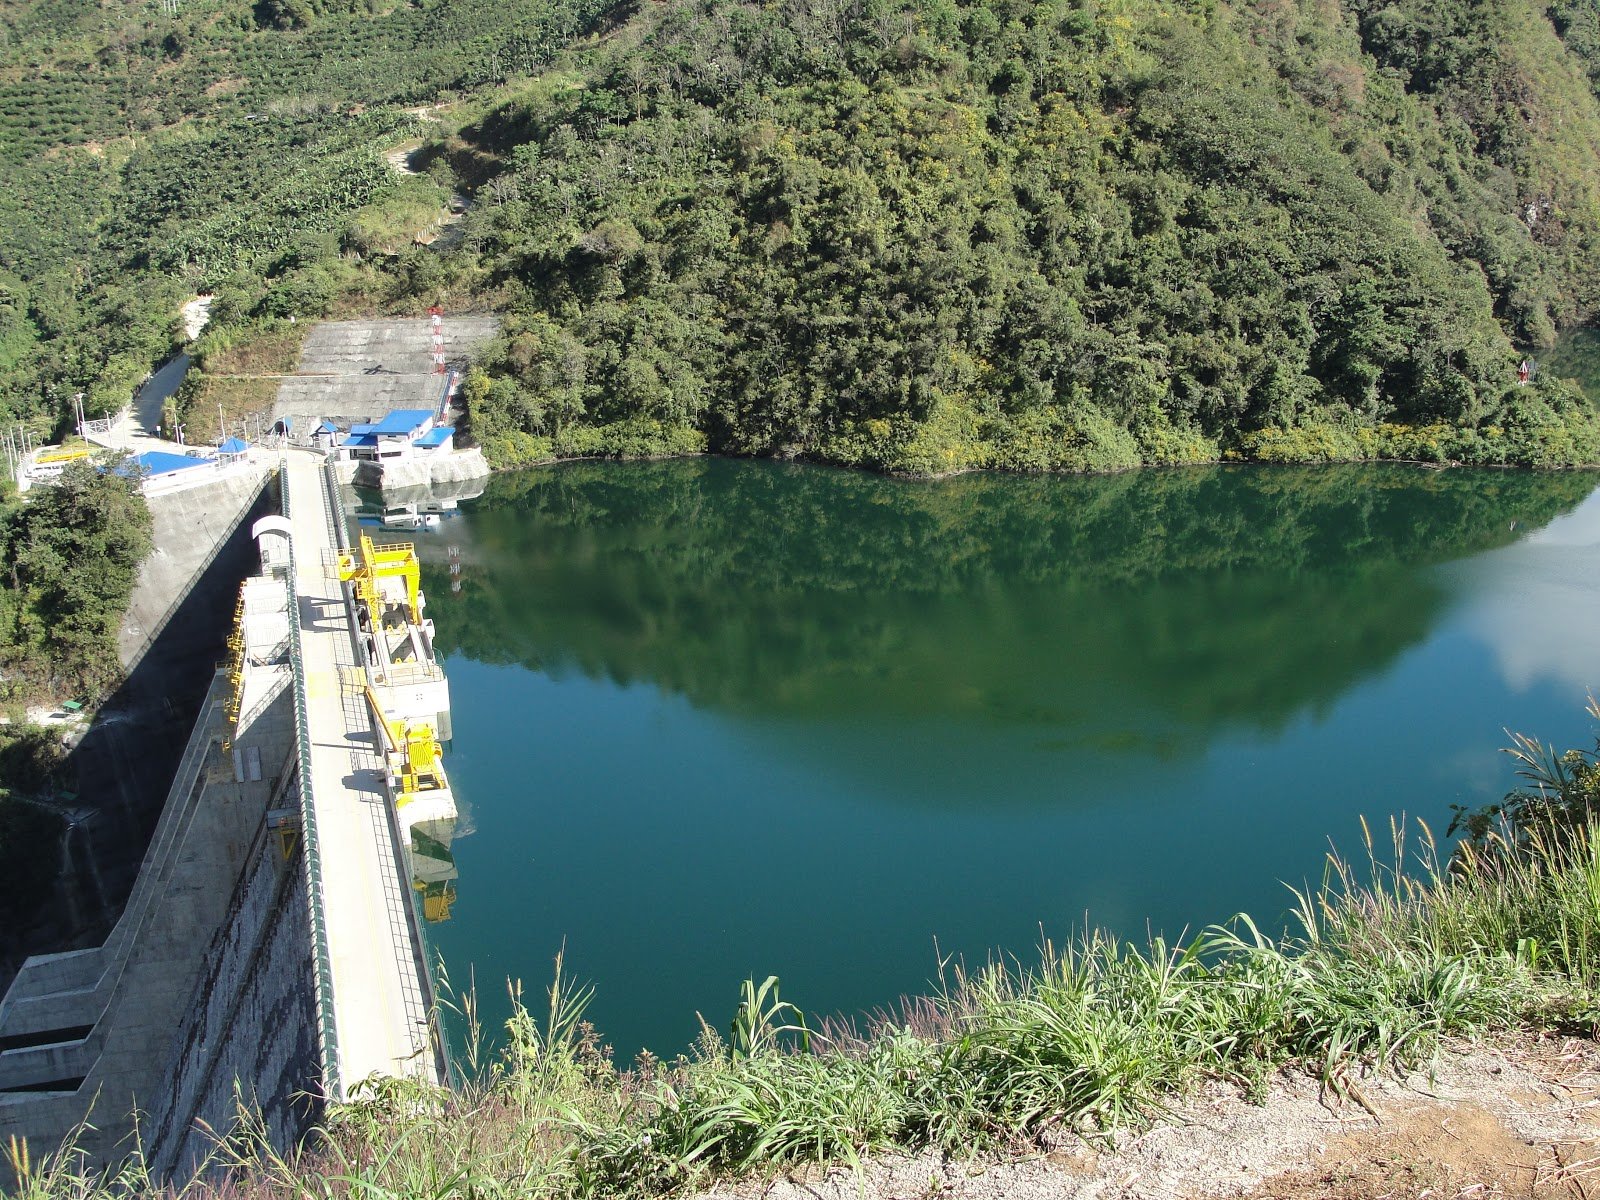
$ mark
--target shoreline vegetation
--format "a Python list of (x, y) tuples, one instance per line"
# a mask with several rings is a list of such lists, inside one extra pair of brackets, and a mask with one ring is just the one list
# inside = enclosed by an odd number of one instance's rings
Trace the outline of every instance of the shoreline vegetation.
[[(1581, 412), (1552, 423), (1555, 430), (1511, 441), (1501, 426), (1479, 431), (1447, 426), (1416, 427), (1388, 424), (1375, 427), (1318, 426), (1289, 429), (1270, 427), (1242, 437), (1238, 448), (1209, 447), (1212, 457), (1193, 456), (1177, 461), (1059, 461), (1043, 464), (1008, 459), (981, 442), (970, 460), (949, 453), (939, 462), (844, 461), (825, 456), (758, 456), (881, 474), (910, 481), (940, 481), (976, 473), (1092, 475), (1187, 467), (1256, 466), (1392, 465), (1430, 469), (1600, 470), (1600, 421), (1591, 426), (1589, 414)], [(665, 430), (657, 426), (631, 422), (609, 427), (587, 427), (560, 438), (513, 433), (475, 437), (469, 409), (465, 447), (478, 446), (495, 474), (593, 461), (641, 462), (723, 455), (692, 430)]]
[[(403, 1081), (378, 1081), (328, 1114), (327, 1133), (296, 1154), (274, 1153), (245, 1114), (210, 1165), (228, 1174), (182, 1188), (186, 1196), (609, 1196), (677, 1193), (721, 1179), (815, 1163), (859, 1164), (870, 1154), (931, 1148), (957, 1158), (984, 1151), (1020, 1154), (1061, 1139), (1097, 1140), (1113, 1130), (1150, 1124), (1205, 1080), (1227, 1080), (1261, 1103), (1278, 1072), (1298, 1066), (1360, 1104), (1362, 1077), (1426, 1064), (1443, 1039), (1534, 1029), (1593, 1036), (1600, 1019), (1600, 750), (1559, 755), (1523, 737), (1512, 748), (1526, 786), (1489, 811), (1456, 814), (1467, 837), (1452, 853), (1425, 825), (1393, 821), (1382, 844), (1364, 827), (1364, 862), (1331, 859), (1321, 887), (1298, 895), (1297, 930), (1274, 937), (1242, 915), (1185, 943), (1132, 945), (1092, 932), (1068, 947), (1042, 946), (1036, 962), (1000, 961), (969, 971), (949, 965), (936, 995), (908, 1001), (866, 1023), (808, 1022), (771, 980), (746, 983), (726, 1037), (708, 1024), (694, 1050), (668, 1063), (645, 1054), (620, 1071), (582, 1015), (589, 993), (569, 981), (560, 962), (538, 1013), (518, 1005), (497, 1056), (471, 1037), (454, 1091)], [(134, 1155), (115, 1173), (97, 1178), (71, 1150), (34, 1160), (11, 1148), (17, 1196), (37, 1200), (162, 1193)], [(459, 1010), (472, 1026), (471, 996)]]

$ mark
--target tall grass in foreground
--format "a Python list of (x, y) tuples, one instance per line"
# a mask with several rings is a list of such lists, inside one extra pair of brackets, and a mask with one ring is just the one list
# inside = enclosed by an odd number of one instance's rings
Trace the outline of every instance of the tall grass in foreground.
[[(1351, 1088), (1361, 1069), (1401, 1069), (1424, 1061), (1441, 1037), (1515, 1026), (1594, 1022), (1600, 971), (1600, 829), (1589, 822), (1521, 824), (1513, 836), (1483, 838), (1446, 863), (1426, 827), (1413, 849), (1399, 824), (1381, 855), (1368, 835), (1364, 865), (1333, 862), (1321, 887), (1299, 895), (1295, 935), (1271, 939), (1245, 916), (1181, 945), (1130, 945), (1093, 933), (1066, 947), (1045, 945), (1035, 965), (998, 962), (972, 972), (951, 970), (937, 995), (907, 1003), (863, 1028), (831, 1024), (812, 1029), (772, 981), (747, 985), (728, 1039), (707, 1027), (694, 1051), (668, 1064), (645, 1057), (618, 1071), (582, 1018), (587, 992), (572, 989), (559, 964), (546, 1007), (537, 1015), (518, 1004), (503, 1052), (452, 1091), (387, 1080), (330, 1112), (325, 1135), (298, 1155), (276, 1155), (246, 1122), (217, 1149), (217, 1165), (234, 1168), (225, 1183), (193, 1183), (188, 1193), (272, 1197), (521, 1197), (641, 1194), (671, 1191), (713, 1176), (814, 1161), (855, 1161), (867, 1151), (937, 1147), (953, 1152), (1031, 1145), (1059, 1130), (1089, 1136), (1151, 1119), (1198, 1080), (1220, 1077), (1257, 1090), (1284, 1064), (1306, 1065), (1335, 1090)], [(117, 1177), (97, 1181), (78, 1168), (70, 1152), (22, 1168), (21, 1194), (29, 1198), (98, 1197), (152, 1189), (135, 1160)]]

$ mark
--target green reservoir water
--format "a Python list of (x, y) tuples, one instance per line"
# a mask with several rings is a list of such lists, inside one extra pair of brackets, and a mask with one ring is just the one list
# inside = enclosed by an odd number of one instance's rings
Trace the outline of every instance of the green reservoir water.
[(1512, 783), (1504, 729), (1528, 731), (1567, 747), (1591, 740), (1585, 690), (1600, 679), (1600, 476), (1382, 467), (1154, 471), (1102, 478), (971, 476), (932, 484), (766, 462), (695, 460), (633, 465), (579, 464), (500, 477), (437, 532), (419, 534), (429, 601), (453, 690), (454, 736), (447, 763), (462, 811), (453, 846), (456, 898), (451, 919), (428, 929), (458, 988), (474, 977), (487, 1019), (505, 1015), (504, 979), (522, 978), (536, 999), (564, 945), (568, 970), (597, 987), (590, 1016), (624, 1059), (644, 1045), (668, 1055), (693, 1041), (698, 1013), (725, 1028), (745, 977), (781, 976), (784, 994), (812, 1013), (863, 1012), (927, 988), (943, 956), (979, 962), (998, 949), (1029, 958), (1042, 935), (1062, 940), (1089, 921), (1141, 940), (1148, 929), (1174, 935), (1246, 910), (1280, 927), (1290, 899), (1282, 884), (1318, 877), (1330, 842), (1357, 849), (1361, 825), (1406, 812), (1444, 831), (1452, 805), (1490, 802)]

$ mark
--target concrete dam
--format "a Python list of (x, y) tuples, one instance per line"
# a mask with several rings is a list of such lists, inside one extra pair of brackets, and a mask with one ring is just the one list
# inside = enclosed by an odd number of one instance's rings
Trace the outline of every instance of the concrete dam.
[[(0, 1141), (26, 1139), (36, 1159), (80, 1126), (76, 1142), (90, 1164), (111, 1165), (134, 1150), (135, 1112), (141, 1150), (155, 1178), (183, 1181), (203, 1167), (216, 1135), (231, 1127), (241, 1099), (259, 1110), (273, 1144), (292, 1147), (331, 1101), (345, 1100), (370, 1076), (409, 1076), (440, 1084), (448, 1077), (422, 928), (425, 918), (447, 912), (453, 888), (448, 849), (455, 810), (440, 751), (450, 732), (448, 684), (434, 657), (415, 547), (351, 537), (340, 501), (337, 469), (315, 452), (289, 448), (236, 517), (261, 570), (220, 603), (234, 614), (226, 660), (214, 670), (122, 915), (101, 945), (27, 958), (0, 1002)], [(144, 613), (153, 637), (173, 616)]]

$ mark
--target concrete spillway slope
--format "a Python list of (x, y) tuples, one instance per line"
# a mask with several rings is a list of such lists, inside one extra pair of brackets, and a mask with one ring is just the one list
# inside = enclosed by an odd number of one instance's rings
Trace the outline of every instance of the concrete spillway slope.
[[(129, 606), (118, 635), (118, 656), (124, 668), (131, 668), (163, 630), (209, 566), (245, 523), (244, 517), (259, 502), (271, 472), (264, 466), (254, 470), (239, 470), (208, 484), (148, 497), (153, 521), (153, 549), (141, 565)], [(216, 600), (231, 618), (231, 595), (243, 573), (236, 568), (223, 589), (204, 598), (209, 608)], [(247, 538), (241, 542), (241, 553), (248, 554)]]
[[(290, 419), (292, 436), (300, 437), (311, 420), (326, 419), (342, 425), (372, 420), (393, 409), (437, 408), (444, 382), (432, 363), (432, 327), (428, 318), (326, 322), (310, 329), (294, 374), (281, 382), (273, 410), (274, 420)], [(493, 337), (498, 329), (498, 319), (489, 315), (448, 315), (442, 323), (447, 359), (458, 362)]]

